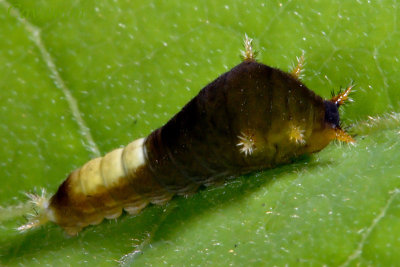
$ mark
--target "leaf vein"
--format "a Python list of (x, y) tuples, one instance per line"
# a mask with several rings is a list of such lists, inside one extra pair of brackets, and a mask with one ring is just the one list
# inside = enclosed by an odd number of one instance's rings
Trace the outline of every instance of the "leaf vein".
[(364, 232), (361, 239), (353, 253), (349, 255), (349, 256), (344, 263), (340, 265), (341, 267), (348, 266), (352, 261), (361, 256), (363, 248), (366, 242), (366, 241), (379, 222), (383, 219), (387, 212), (387, 211), (395, 198), (400, 194), (400, 189), (396, 188), (394, 190), (389, 192), (391, 195), (389, 199), (387, 201), (385, 205), (379, 214), (374, 218), (369, 226)]
[(41, 36), (41, 32), (40, 28), (28, 21), (28, 19), (23, 16), (20, 11), (6, 0), (0, 0), (0, 3), (8, 10), (9, 14), (16, 18), (25, 28), (30, 38), (36, 46), (41, 54), (42, 58), (51, 74), (50, 76), (57, 88), (61, 90), (64, 95), (66, 99), (73, 116), (77, 123), (82, 136), (86, 141), (86, 146), (91, 152), (96, 157), (100, 156), (100, 151), (92, 136), (89, 128), (86, 124), (82, 116), (78, 106), (77, 101), (61, 77), (60, 73), (59, 73), (52, 57), (42, 40)]

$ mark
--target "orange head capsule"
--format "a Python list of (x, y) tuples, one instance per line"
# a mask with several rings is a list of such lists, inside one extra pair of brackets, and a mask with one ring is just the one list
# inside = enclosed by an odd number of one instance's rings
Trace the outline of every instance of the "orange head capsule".
[[(347, 101), (351, 101), (351, 99), (349, 99), (349, 95), (352, 91), (353, 85), (351, 85), (343, 92), (339, 92), (339, 94), (335, 96), (334, 96), (328, 101), (335, 104), (337, 109)], [(339, 117), (338, 112), (336, 112), (337, 116), (337, 120), (335, 121), (336, 123), (334, 124), (335, 128), (335, 139), (345, 142), (349, 143), (354, 143), (355, 141), (350, 135), (340, 128)], [(330, 112), (326, 111), (326, 113), (328, 117), (332, 116), (333, 117)]]

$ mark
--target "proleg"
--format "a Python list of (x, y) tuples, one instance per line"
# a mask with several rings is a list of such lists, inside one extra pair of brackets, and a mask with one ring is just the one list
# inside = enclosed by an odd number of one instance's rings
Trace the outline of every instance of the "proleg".
[(175, 195), (186, 195), (194, 193), (201, 185), (211, 185), (225, 180), (226, 178), (287, 163), (299, 156), (319, 151), (335, 139), (345, 142), (355, 142), (341, 127), (338, 108), (346, 102), (352, 87), (326, 101), (305, 86), (300, 80), (301, 69), (304, 64), (304, 57), (299, 58), (297, 67), (289, 73), (265, 65), (256, 61), (256, 54), (251, 45), (251, 40), (246, 36), (242, 62), (207, 85), (169, 121), (146, 137), (134, 141), (125, 147), (111, 151), (103, 157), (90, 160), (80, 168), (71, 172), (55, 194), (50, 198), (31, 196), (32, 200), (39, 208), (39, 213), (33, 217), (31, 221), (18, 229), (26, 230), (50, 221), (60, 225), (69, 234), (74, 235), (86, 226), (99, 223), (105, 218), (110, 219), (119, 217), (124, 210), (131, 214), (137, 214), (150, 203), (160, 205), (164, 204)]

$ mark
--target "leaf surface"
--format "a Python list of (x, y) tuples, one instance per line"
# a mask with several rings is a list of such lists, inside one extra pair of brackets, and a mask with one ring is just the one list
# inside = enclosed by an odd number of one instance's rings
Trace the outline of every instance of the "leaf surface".
[[(399, 5), (396, 1), (285, 1), (250, 2), (232, 1), (89, 1), (0, 0), (0, 159), (0, 263), (7, 265), (109, 265), (245, 265), (396, 265), (399, 259), (400, 207), (399, 113), (400, 109), (399, 78), (400, 65), (397, 51), (400, 44), (400, 35), (397, 21)], [(58, 226), (50, 224), (31, 232), (19, 233), (14, 229), (24, 223), (23, 213), (27, 211), (25, 192), (39, 192), (42, 187), (53, 193), (68, 173), (92, 158), (144, 136), (161, 126), (208, 83), (240, 62), (240, 51), (245, 32), (254, 39), (260, 62), (287, 70), (304, 51), (306, 61), (304, 82), (318, 94), (328, 98), (331, 91), (355, 82), (357, 92), (352, 96), (354, 103), (347, 105), (341, 113), (345, 125), (351, 126), (357, 141), (355, 147), (334, 143), (319, 153), (291, 164), (236, 178), (220, 187), (206, 189), (187, 199), (178, 196), (165, 207), (151, 206), (135, 217), (126, 216), (88, 228), (76, 237), (67, 238)]]

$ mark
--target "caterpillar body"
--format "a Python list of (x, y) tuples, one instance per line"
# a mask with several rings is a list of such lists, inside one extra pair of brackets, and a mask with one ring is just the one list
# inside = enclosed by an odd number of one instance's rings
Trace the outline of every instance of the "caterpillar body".
[(324, 100), (306, 87), (299, 79), (302, 62), (290, 73), (258, 63), (251, 47), (251, 40), (246, 37), (242, 63), (219, 77), (204, 88), (178, 113), (162, 127), (152, 132), (149, 136), (134, 141), (125, 147), (114, 150), (102, 157), (93, 159), (71, 173), (51, 198), (31, 196), (35, 204), (39, 206), (39, 213), (18, 230), (25, 230), (40, 225), (47, 221), (51, 221), (61, 226), (69, 235), (74, 235), (87, 225), (100, 223), (104, 218), (118, 218), (124, 210), (131, 214), (137, 214), (150, 203), (163, 205), (175, 195), (186, 195), (195, 192), (200, 185), (210, 185), (220, 182), (229, 177), (271, 167), (287, 162), (303, 154), (312, 153), (322, 149), (335, 139), (347, 142), (353, 142), (353, 138), (340, 128), (338, 109), (348, 98), (351, 87), (329, 100)]

